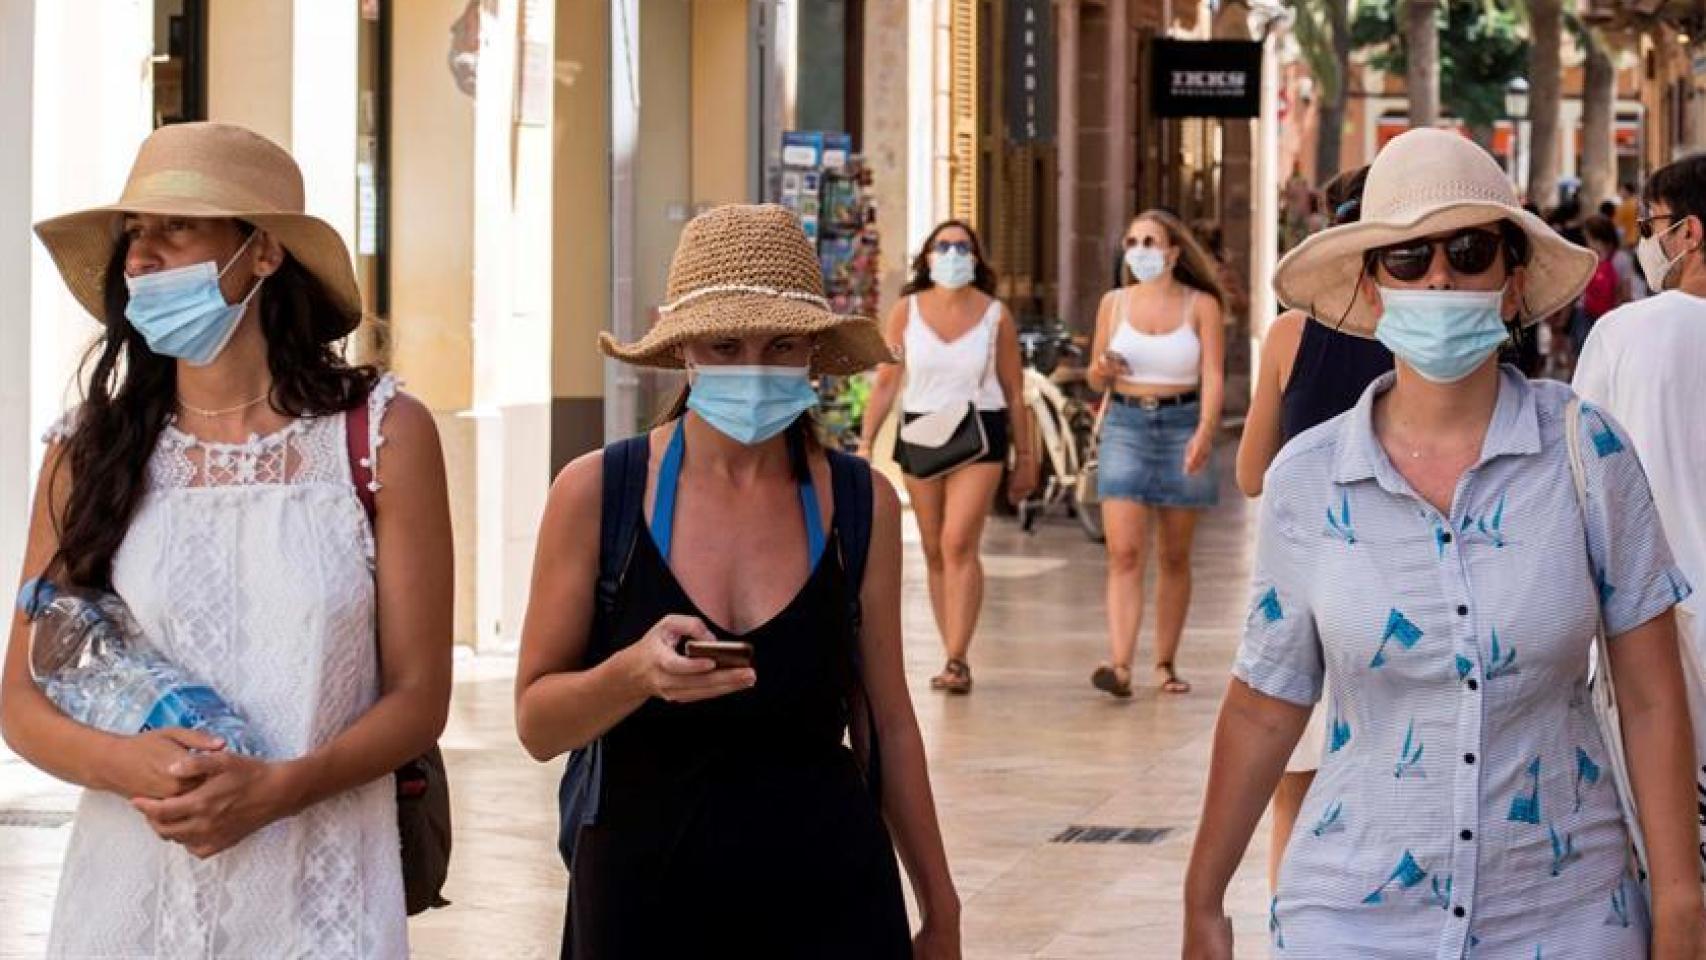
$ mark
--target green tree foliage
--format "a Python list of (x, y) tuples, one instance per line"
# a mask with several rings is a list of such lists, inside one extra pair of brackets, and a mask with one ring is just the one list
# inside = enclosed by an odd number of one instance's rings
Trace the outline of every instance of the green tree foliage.
[[(1505, 96), (1507, 82), (1526, 73), (1528, 54), (1525, 32), (1526, 12), (1524, 0), (1441, 0), (1439, 20), (1441, 95), (1448, 110), (1473, 130), (1484, 134), (1506, 115)], [(1371, 51), (1370, 64), (1384, 72), (1402, 75), (1407, 66), (1402, 38), (1401, 0), (1357, 0), (1352, 36), (1356, 49)]]

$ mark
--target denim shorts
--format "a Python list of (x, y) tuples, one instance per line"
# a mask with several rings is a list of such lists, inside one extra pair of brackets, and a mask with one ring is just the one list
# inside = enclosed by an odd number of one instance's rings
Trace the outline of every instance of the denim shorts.
[(1212, 456), (1198, 474), (1184, 473), (1185, 450), (1200, 424), (1201, 401), (1148, 410), (1110, 399), (1110, 406), (1103, 423), (1100, 443), (1098, 477), (1100, 498), (1128, 500), (1152, 506), (1205, 509), (1218, 504), (1219, 482)]

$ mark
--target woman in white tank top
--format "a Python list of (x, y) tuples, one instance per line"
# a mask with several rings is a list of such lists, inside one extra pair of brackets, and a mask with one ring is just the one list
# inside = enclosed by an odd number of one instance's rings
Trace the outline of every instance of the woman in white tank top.
[[(1013, 413), (1021, 410), (1022, 366), (1014, 320), (995, 295), (995, 277), (984, 260), (976, 235), (965, 223), (951, 220), (935, 228), (914, 260), (911, 279), (887, 317), (886, 336), (902, 361), (880, 368), (864, 418), (861, 454), (868, 457), (899, 393), (904, 420), (975, 404), (989, 441), (989, 452), (977, 462), (929, 480), (906, 474), (906, 485), (924, 545), (933, 612), (946, 650), (946, 666), (932, 681), (933, 689), (969, 694), (972, 682), (967, 656), (981, 608), (983, 580), (979, 549), (986, 516), (1011, 448), (1016, 456), (1007, 496), (1016, 504), (1035, 487), (1037, 470), (1032, 432), (1018, 429)], [(896, 441), (895, 459), (904, 472), (908, 470), (907, 443)]]
[(1220, 419), (1224, 386), (1223, 295), (1212, 260), (1178, 219), (1162, 211), (1149, 211), (1134, 219), (1125, 233), (1125, 286), (1106, 295), (1099, 308), (1089, 380), (1094, 389), (1109, 391), (1109, 407), (1102, 425), (1098, 480), (1109, 556), (1107, 595), (1110, 659), (1092, 674), (1093, 685), (1117, 697), (1131, 696), (1131, 667), (1142, 618), (1144, 574), (1152, 537), (1159, 537), (1155, 675), (1165, 693), (1182, 693), (1191, 689), (1173, 668), (1192, 588), (1190, 555), (1199, 511), (1217, 503), (1218, 479), (1212, 463), (1213, 439)]

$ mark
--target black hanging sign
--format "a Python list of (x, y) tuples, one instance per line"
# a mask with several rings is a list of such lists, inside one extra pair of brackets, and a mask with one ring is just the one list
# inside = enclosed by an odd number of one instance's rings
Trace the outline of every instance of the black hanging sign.
[(1055, 60), (1052, 0), (1005, 0), (1006, 127), (1008, 140), (1015, 145), (1052, 142), (1055, 135)]
[(1156, 39), (1153, 43), (1152, 101), (1155, 114), (1161, 117), (1202, 117), (1253, 118), (1259, 116), (1263, 49), (1261, 43), (1242, 41), (1189, 41)]

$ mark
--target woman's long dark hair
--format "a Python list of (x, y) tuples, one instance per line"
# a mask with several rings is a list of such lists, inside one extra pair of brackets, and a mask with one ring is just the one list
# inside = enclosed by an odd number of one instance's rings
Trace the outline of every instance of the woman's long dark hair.
[(940, 234), (949, 228), (960, 228), (969, 236), (976, 267), (972, 286), (992, 297), (997, 296), (997, 278), (995, 272), (987, 263), (978, 234), (967, 222), (955, 219), (942, 222), (931, 231), (911, 265), (910, 278), (901, 291), (902, 296), (910, 296), (936, 286), (930, 275), (929, 257)]
[[(177, 407), (176, 359), (153, 353), (124, 315), (128, 299), (124, 268), (129, 242), (121, 236), (106, 270), (105, 297), (106, 331), (84, 358), (87, 384), (58, 468), (72, 469), (70, 490), (63, 509), (51, 512), (60, 544), (48, 567), (47, 576), (73, 586), (110, 590), (113, 560), (147, 487), (147, 467), (158, 438)], [(326, 415), (346, 410), (365, 400), (380, 375), (373, 366), (350, 366), (329, 344), (316, 339), (316, 319), (341, 310), (318, 280), (288, 254), (258, 295), (260, 325), (267, 344), (268, 364), (273, 381), (268, 402), (274, 412), (291, 417)], [(245, 235), (254, 228), (240, 223)]]

